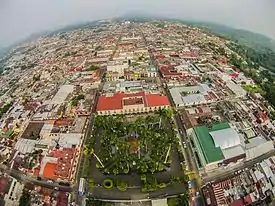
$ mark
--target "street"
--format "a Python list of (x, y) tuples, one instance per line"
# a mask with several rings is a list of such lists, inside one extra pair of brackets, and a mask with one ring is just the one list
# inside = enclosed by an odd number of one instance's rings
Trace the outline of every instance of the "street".
[[(99, 97), (103, 89), (104, 83), (105, 83), (104, 76), (99, 87), (97, 90), (96, 95), (94, 99), (93, 104), (91, 107), (91, 115), (88, 119), (88, 123), (87, 125), (83, 143), (81, 148), (81, 152), (80, 154), (81, 156), (79, 161), (77, 170), (76, 175), (76, 180), (75, 187), (76, 189), (74, 195), (75, 193), (75, 202), (78, 204), (76, 205), (81, 205), (83, 198), (79, 196), (78, 191), (81, 175), (83, 168), (84, 162), (85, 156), (84, 158), (83, 151), (84, 145), (88, 144), (90, 141), (91, 134), (92, 130), (92, 124), (94, 119), (96, 115), (96, 108)], [(116, 51), (122, 35), (122, 30), (118, 40), (117, 41), (116, 46), (112, 55), (110, 59), (112, 59), (115, 54)]]
[(28, 183), (26, 182), (32, 183), (35, 185), (41, 186), (49, 189), (53, 189), (56, 187), (58, 187), (60, 191), (68, 192), (72, 192), (73, 190), (73, 188), (69, 186), (64, 186), (60, 185), (57, 183), (50, 183), (43, 181), (38, 180), (32, 177), (26, 175), (19, 171), (13, 169), (9, 169), (7, 168), (3, 165), (1, 165), (0, 168), (2, 172), (7, 174), (24, 183)]
[[(180, 132), (179, 133), (179, 137), (180, 137), (179, 141), (184, 151), (185, 163), (186, 164), (188, 169), (191, 173), (194, 172), (196, 177), (197, 178), (192, 179), (192, 190), (200, 193), (200, 197), (198, 198), (202, 199), (202, 192), (201, 192), (197, 177), (199, 176), (198, 174), (198, 170), (194, 161), (194, 159), (191, 154), (192, 154), (192, 150), (191, 149), (190, 144), (186, 143), (188, 142), (186, 132), (182, 122), (178, 113), (176, 112), (174, 116), (175, 122)], [(165, 82), (161, 76), (161, 75), (158, 71), (158, 78), (159, 78), (164, 89), (166, 95), (169, 99), (171, 106), (174, 110), (174, 111), (178, 111), (169, 92)], [(158, 67), (158, 66), (151, 51), (149, 51), (151, 62), (157, 69)], [(194, 194), (190, 194), (190, 204), (192, 201), (192, 195)], [(187, 147), (185, 149), (184, 145), (184, 141), (185, 142)], [(145, 39), (146, 44), (147, 43), (145, 38), (143, 34), (144, 39)]]
[(221, 170), (203, 175), (202, 179), (204, 184), (206, 184), (209, 182), (213, 181), (217, 181), (217, 182), (232, 175), (239, 170), (243, 170), (242, 169), (251, 167), (255, 164), (262, 161), (263, 160), (275, 155), (275, 150), (273, 150), (263, 155), (251, 160), (249, 160), (243, 163), (227, 169)]

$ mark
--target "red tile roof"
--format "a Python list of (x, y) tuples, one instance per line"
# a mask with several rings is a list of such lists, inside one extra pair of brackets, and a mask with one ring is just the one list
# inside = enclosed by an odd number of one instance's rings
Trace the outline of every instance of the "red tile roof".
[(0, 179), (0, 194), (3, 195), (6, 193), (7, 193), (8, 186), (8, 182), (9, 182), (8, 178), (2, 177)]
[(244, 199), (246, 204), (251, 204), (252, 202), (251, 196), (249, 194), (245, 196)]
[(133, 97), (129, 98), (123, 99), (123, 104), (127, 106), (132, 105), (137, 105), (144, 104), (143, 99), (143, 97)]
[(48, 156), (58, 158), (58, 159), (57, 163), (55, 163), (47, 162), (44, 168), (43, 173), (43, 177), (49, 179), (56, 179), (61, 178), (59, 179), (67, 180), (70, 176), (72, 172), (74, 162), (75, 158), (76, 150), (75, 148), (63, 148), (61, 149), (55, 149), (50, 152)]
[(233, 78), (238, 78), (239, 74), (237, 73), (233, 73), (228, 75), (231, 76)]
[(57, 164), (53, 163), (46, 163), (46, 164), (43, 171), (43, 177), (48, 179), (52, 179), (52, 180), (56, 179), (55, 175), (55, 171), (57, 167)]
[(163, 76), (163, 77), (170, 76), (178, 76), (183, 74), (181, 73), (176, 70), (175, 69), (173, 66), (162, 66), (161, 68), (160, 66), (160, 71)]
[(100, 96), (98, 102), (97, 107), (97, 111), (106, 110), (117, 110), (122, 108), (122, 99), (124, 94), (119, 93), (115, 93), (114, 95), (110, 97), (106, 97), (106, 95)]
[(170, 106), (170, 104), (168, 98), (165, 96), (164, 96), (157, 94), (148, 94), (147, 96), (146, 94), (147, 106), (149, 107), (162, 106), (166, 106), (166, 105)]
[(154, 59), (160, 60), (165, 58), (165, 56), (163, 55), (158, 55), (154, 57), (156, 58)]
[(60, 127), (65, 126), (69, 126), (73, 123), (73, 119), (59, 119), (54, 121), (54, 126)]
[(99, 99), (97, 106), (97, 111), (114, 110), (118, 110), (123, 108), (123, 103), (122, 105), (123, 99), (123, 98), (136, 97), (143, 97), (144, 102), (144, 106), (146, 107), (163, 106), (170, 105), (168, 98), (159, 94), (145, 94), (144, 92), (140, 92), (138, 93), (130, 94), (120, 93), (116, 93), (112, 96), (109, 96), (109, 97), (105, 95), (100, 96)]
[(198, 55), (194, 52), (184, 52), (180, 53), (181, 57), (197, 57)]
[(230, 206), (244, 206), (243, 200), (241, 199), (239, 199), (230, 204)]
[(62, 192), (60, 192), (57, 198), (57, 206), (67, 206), (68, 204), (68, 195), (67, 197), (66, 193)]
[(79, 72), (83, 70), (82, 68), (73, 68), (69, 69), (69, 72)]

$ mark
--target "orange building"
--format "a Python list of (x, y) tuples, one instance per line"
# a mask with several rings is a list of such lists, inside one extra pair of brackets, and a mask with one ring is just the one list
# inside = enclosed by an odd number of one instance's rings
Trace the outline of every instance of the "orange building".
[(147, 112), (152, 112), (158, 109), (162, 109), (169, 108), (170, 106), (169, 100), (166, 96), (159, 94), (145, 94), (145, 92), (140, 92), (138, 93), (130, 94), (120, 93), (116, 93), (110, 96), (111, 95), (103, 95), (99, 97), (99, 99), (96, 110), (98, 115), (106, 115), (127, 114)]

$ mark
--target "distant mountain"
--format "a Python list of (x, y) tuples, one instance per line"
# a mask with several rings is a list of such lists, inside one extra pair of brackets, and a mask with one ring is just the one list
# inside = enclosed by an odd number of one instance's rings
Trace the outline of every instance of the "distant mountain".
[(101, 24), (101, 21), (92, 21), (90, 22), (86, 22), (80, 23), (69, 25), (59, 29), (45, 32), (44, 36), (49, 36), (59, 33), (67, 32), (83, 28), (83, 29), (86, 28), (91, 28), (97, 25)]
[(0, 45), (0, 59), (6, 55), (11, 49), (17, 47), (17, 46), (36, 39), (40, 37), (51, 36), (52, 36), (59, 33), (71, 31), (78, 29), (92, 27), (96, 25), (100, 24), (100, 21), (93, 21), (91, 22), (87, 22), (74, 24), (63, 27), (59, 29), (51, 30), (39, 31), (41, 32), (34, 33), (30, 35), (22, 40), (18, 41), (7, 47), (1, 47)]
[(126, 13), (123, 15), (114, 19), (115, 20), (121, 21), (122, 20), (126, 20), (138, 22), (145, 22), (155, 20), (163, 20), (166, 18), (156, 15), (154, 15), (142, 12), (143, 11), (132, 11), (127, 13)]
[(191, 26), (195, 26), (206, 30), (217, 35), (230, 39), (248, 47), (250, 47), (258, 50), (267, 49), (267, 48), (275, 51), (275, 40), (264, 35), (257, 33), (241, 29), (237, 29), (223, 25), (207, 22), (185, 21), (181, 21), (181, 22)]
[[(9, 48), (7, 47), (0, 47), (0, 59), (1, 59), (9, 52)], [(1, 63), (1, 62), (0, 61), (0, 63)]]
[[(275, 40), (272, 39), (261, 34), (256, 33), (240, 29), (236, 29), (226, 26), (214, 23), (198, 21), (186, 21), (177, 19), (167, 18), (160, 16), (153, 15), (149, 14), (139, 11), (132, 11), (112, 20), (116, 21), (129, 20), (139, 22), (145, 22), (155, 20), (161, 20), (173, 22), (179, 22), (191, 26), (198, 27), (205, 30), (207, 32), (232, 40), (238, 43), (246, 48), (250, 49), (253, 57), (252, 60), (260, 63), (260, 65), (264, 66), (273, 70), (275, 70)], [(51, 36), (59, 33), (71, 31), (78, 29), (85, 28), (91, 28), (101, 24), (102, 21), (93, 21), (91, 22), (87, 22), (70, 25), (64, 27), (60, 29), (49, 31), (44, 31), (30, 35), (29, 37), (6, 48), (0, 48), (0, 58), (6, 54), (12, 48), (23, 43), (36, 39), (41, 36)], [(257, 60), (259, 56), (261, 60)], [(269, 62), (267, 63), (261, 63), (263, 62)]]

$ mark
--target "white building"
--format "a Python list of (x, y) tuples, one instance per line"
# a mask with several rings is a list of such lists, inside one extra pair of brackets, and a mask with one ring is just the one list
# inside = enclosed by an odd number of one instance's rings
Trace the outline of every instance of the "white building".
[(13, 179), (9, 189), (8, 194), (5, 194), (4, 198), (5, 204), (5, 206), (17, 206), (19, 205), (19, 201), (23, 191), (24, 185), (19, 182), (14, 178)]
[(235, 97), (245, 97), (247, 94), (247, 92), (240, 86), (236, 84), (232, 81), (227, 81), (226, 84), (229, 89), (237, 96)]
[(197, 86), (181, 87), (174, 87), (170, 89), (169, 90), (170, 93), (174, 102), (177, 107), (187, 106), (191, 106), (195, 105), (211, 103), (215, 101), (215, 99), (206, 99), (205, 96), (212, 90), (205, 84), (198, 84)]
[(53, 98), (51, 102), (53, 104), (62, 104), (66, 99), (71, 92), (73, 92), (74, 88), (74, 86), (72, 85), (62, 85), (59, 90)]
[(122, 76), (124, 74), (124, 70), (128, 68), (129, 67), (128, 63), (124, 63), (120, 61), (117, 62), (115, 61), (107, 65), (107, 72), (114, 72), (119, 74), (119, 76)]
[(249, 139), (249, 143), (245, 145), (246, 153), (246, 160), (249, 160), (260, 156), (274, 149), (273, 143), (272, 141), (268, 141), (266, 140), (262, 137), (256, 137)]

